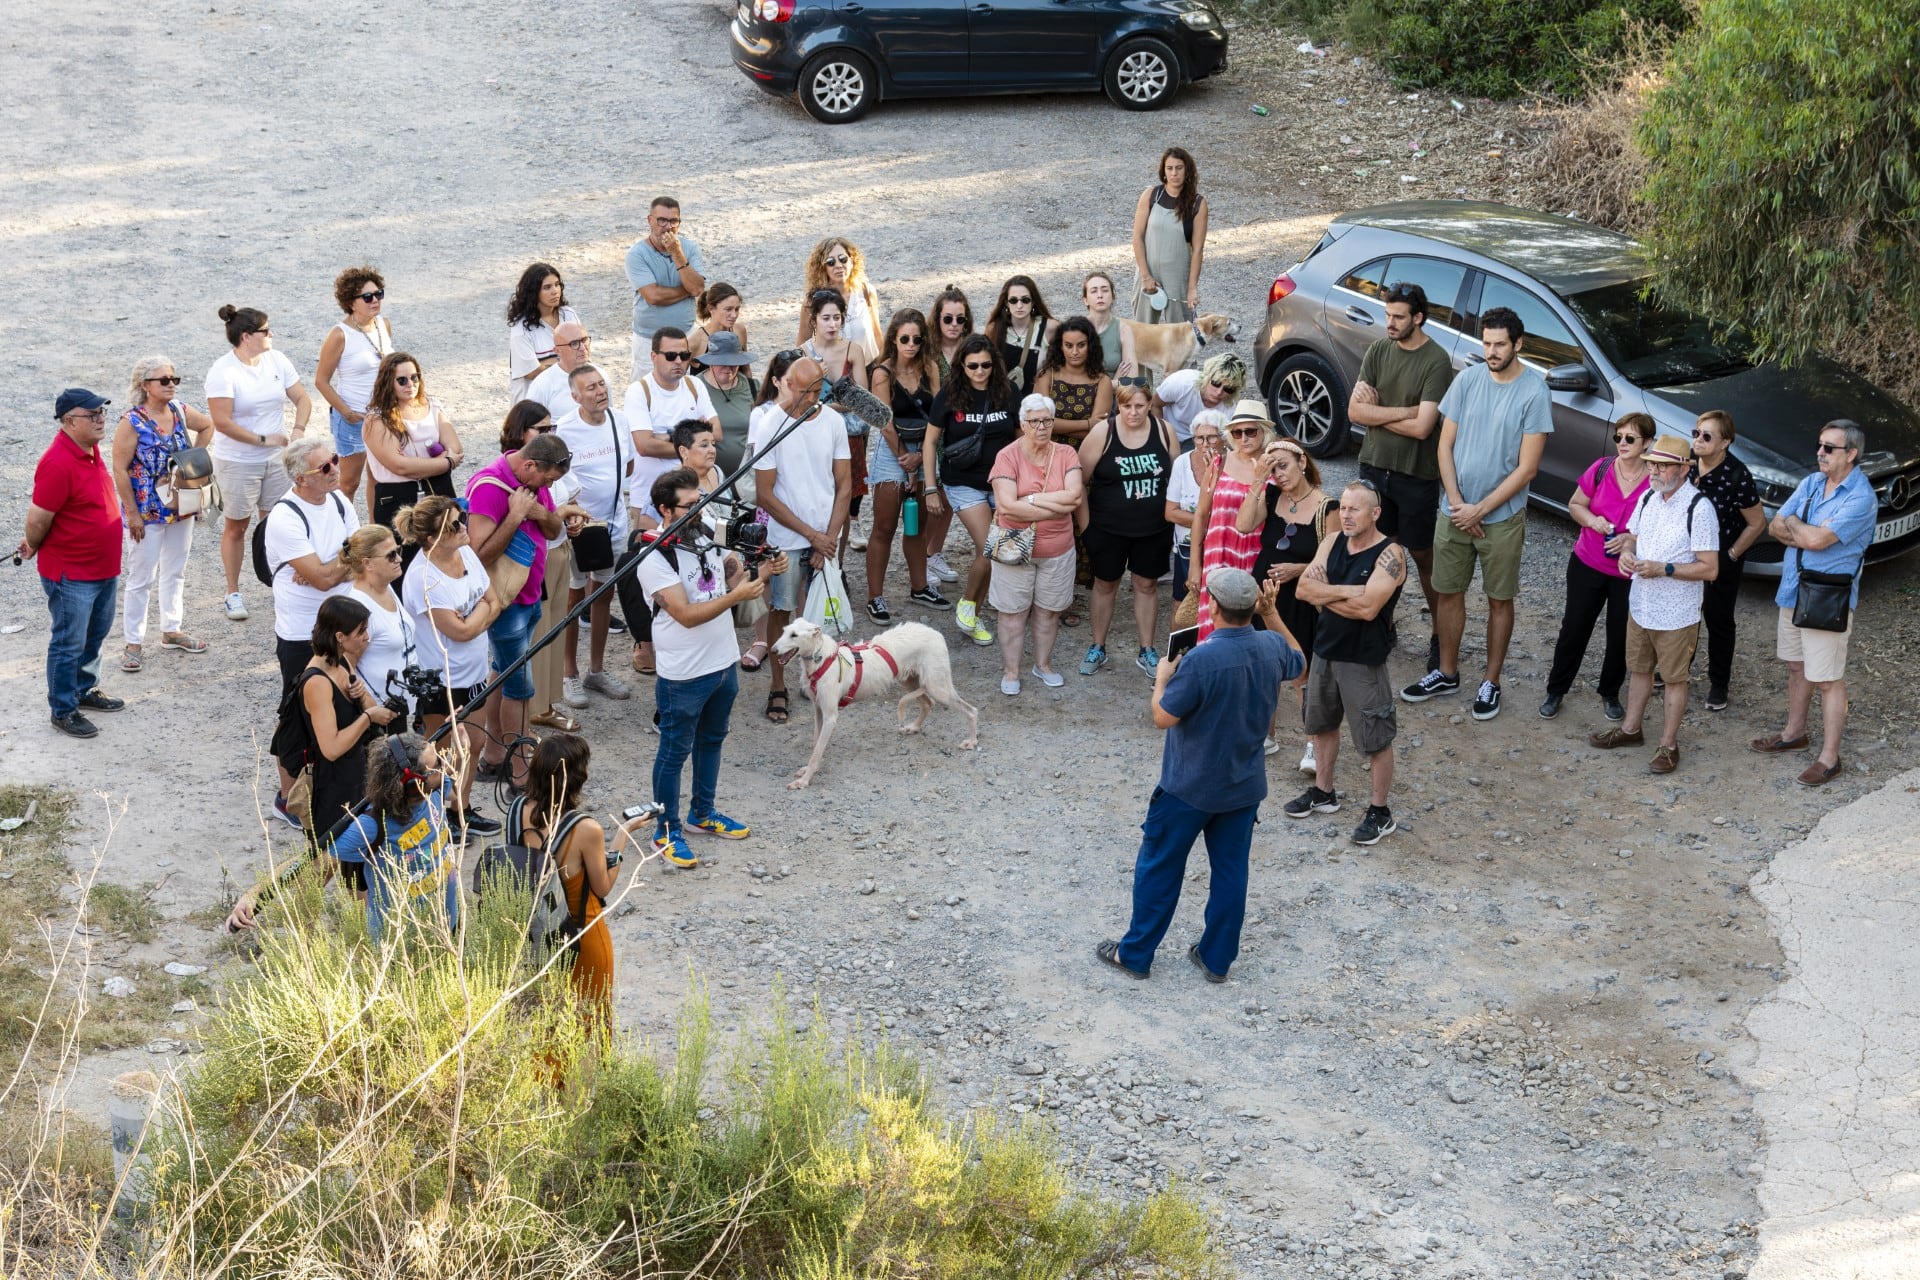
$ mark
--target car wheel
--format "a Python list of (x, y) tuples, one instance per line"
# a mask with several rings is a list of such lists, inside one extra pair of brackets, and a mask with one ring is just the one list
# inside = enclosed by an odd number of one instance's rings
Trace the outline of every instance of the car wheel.
[(849, 50), (830, 50), (815, 56), (805, 64), (799, 79), (799, 98), (805, 110), (817, 120), (831, 124), (848, 123), (863, 117), (878, 99), (878, 84), (874, 68), (866, 58)]
[(1302, 352), (1283, 361), (1268, 379), (1267, 396), (1270, 414), (1281, 431), (1301, 442), (1315, 458), (1331, 458), (1343, 453), (1350, 430), (1346, 413), (1347, 393), (1338, 374), (1319, 356)]
[(1180, 77), (1178, 59), (1171, 48), (1157, 39), (1140, 38), (1126, 42), (1117, 49), (1109, 61), (1105, 75), (1106, 93), (1115, 104), (1126, 110), (1147, 111), (1161, 108), (1169, 102), (1178, 88)]

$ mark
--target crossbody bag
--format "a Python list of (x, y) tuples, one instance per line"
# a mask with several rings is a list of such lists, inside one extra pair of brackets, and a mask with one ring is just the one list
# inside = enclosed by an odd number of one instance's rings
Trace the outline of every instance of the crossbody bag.
[[(1792, 617), (1793, 625), (1800, 628), (1843, 633), (1849, 629), (1852, 591), (1855, 574), (1804, 569), (1801, 549), (1796, 546), (1794, 552), (1798, 580)], [(1814, 495), (1810, 490), (1801, 517), (1802, 523), (1808, 523)]]

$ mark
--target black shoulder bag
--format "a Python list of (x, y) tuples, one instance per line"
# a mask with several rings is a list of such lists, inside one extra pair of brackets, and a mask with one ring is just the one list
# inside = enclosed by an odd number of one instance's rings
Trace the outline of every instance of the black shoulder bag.
[[(1850, 625), (1850, 606), (1854, 573), (1843, 574), (1805, 569), (1800, 548), (1794, 550), (1798, 579), (1792, 621), (1796, 627), (1833, 632), (1846, 632)], [(1800, 519), (1807, 524), (1813, 498), (1810, 491)]]

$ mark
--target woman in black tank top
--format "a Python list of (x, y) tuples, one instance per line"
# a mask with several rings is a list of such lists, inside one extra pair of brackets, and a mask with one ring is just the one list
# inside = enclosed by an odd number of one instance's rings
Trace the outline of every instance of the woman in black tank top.
[(1115, 412), (1094, 427), (1080, 447), (1082, 472), (1087, 476), (1088, 516), (1083, 538), (1092, 575), (1092, 640), (1080, 670), (1089, 676), (1107, 661), (1107, 640), (1121, 577), (1131, 571), (1135, 620), (1139, 649), (1136, 663), (1150, 676), (1160, 660), (1156, 645), (1159, 578), (1170, 568), (1173, 526), (1165, 519), (1166, 491), (1179, 445), (1166, 424), (1153, 416), (1146, 395), (1126, 395)]
[[(939, 375), (932, 354), (930, 327), (920, 311), (908, 307), (895, 313), (888, 324), (879, 358), (868, 372), (871, 391), (888, 402), (894, 417), (869, 447), (869, 479), (873, 494), (873, 522), (866, 553), (870, 616), (879, 623), (892, 619), (883, 590), (891, 546), (905, 500), (920, 491), (926, 430), (939, 387)], [(918, 533), (901, 538), (913, 601), (942, 610), (951, 606), (927, 581), (929, 518), (923, 510)]]

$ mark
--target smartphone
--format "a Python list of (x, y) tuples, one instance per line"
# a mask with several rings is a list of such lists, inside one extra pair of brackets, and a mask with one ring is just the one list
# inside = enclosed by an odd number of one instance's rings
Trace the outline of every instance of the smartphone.
[(1168, 645), (1165, 656), (1171, 660), (1177, 660), (1199, 642), (1199, 629), (1197, 625), (1172, 632), (1169, 636)]

